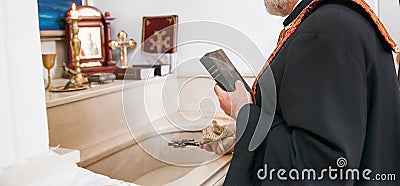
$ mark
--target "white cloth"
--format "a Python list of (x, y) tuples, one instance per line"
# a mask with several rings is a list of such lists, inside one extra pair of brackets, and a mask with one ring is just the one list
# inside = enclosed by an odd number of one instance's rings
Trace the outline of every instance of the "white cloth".
[(78, 167), (77, 168), (78, 173), (75, 180), (74, 182), (73, 180), (73, 185), (78, 186), (136, 186), (136, 184), (125, 182), (120, 180), (112, 179), (106, 176), (89, 171), (89, 170)]

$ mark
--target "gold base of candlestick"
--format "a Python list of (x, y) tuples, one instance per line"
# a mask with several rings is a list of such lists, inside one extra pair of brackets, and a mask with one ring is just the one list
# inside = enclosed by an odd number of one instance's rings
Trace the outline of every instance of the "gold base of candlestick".
[[(65, 63), (63, 63), (63, 66), (62, 66), (64, 70), (63, 77), (69, 79), (65, 86), (60, 87), (56, 87), (57, 90), (52, 91), (54, 92), (63, 92), (70, 91), (81, 90), (85, 89), (90, 88), (90, 84), (80, 71), (78, 72), (67, 67)], [(78, 69), (79, 71), (81, 70), (79, 69)]]
[(81, 85), (86, 84), (89, 82), (83, 77), (82, 73), (80, 73), (76, 75), (75, 74), (74, 79), (76, 84)]
[(86, 78), (85, 79), (82, 73), (79, 73), (75, 75), (74, 74), (71, 80), (67, 84), (65, 87), (70, 88), (77, 88), (81, 89), (82, 88), (84, 89), (91, 88), (89, 83)]
[(69, 88), (64, 86), (58, 86), (60, 87), (53, 88), (48, 91), (53, 92), (69, 92), (73, 91), (84, 90), (89, 88), (88, 86), (80, 87), (74, 87), (70, 88), (72, 87)]
[(91, 88), (91, 86), (89, 82), (84, 79), (85, 82), (81, 82), (79, 83), (74, 80), (80, 78), (75, 78), (79, 75), (75, 75), (64, 85), (66, 86), (61, 86), (49, 89), (50, 92), (66, 92), (73, 91), (84, 90), (90, 88)]
[(45, 88), (45, 90), (51, 90), (55, 88), (50, 84), (48, 84)]

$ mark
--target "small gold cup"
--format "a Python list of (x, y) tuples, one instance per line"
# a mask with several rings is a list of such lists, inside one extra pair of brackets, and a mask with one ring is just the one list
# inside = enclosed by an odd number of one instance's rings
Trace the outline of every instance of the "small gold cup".
[(55, 60), (56, 54), (42, 54), (42, 59), (43, 65), (48, 71), (48, 83), (45, 89), (47, 90), (52, 89), (53, 89), (53, 85), (52, 87), (51, 83), (50, 70), (54, 67), (55, 63)]

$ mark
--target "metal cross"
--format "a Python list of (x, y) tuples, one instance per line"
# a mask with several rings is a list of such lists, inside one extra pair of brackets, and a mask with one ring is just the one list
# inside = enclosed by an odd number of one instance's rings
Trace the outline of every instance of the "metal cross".
[(121, 51), (120, 55), (121, 63), (121, 68), (127, 68), (127, 47), (131, 48), (135, 48), (136, 46), (136, 41), (135, 41), (132, 39), (131, 38), (128, 42), (126, 39), (127, 37), (127, 33), (123, 30), (118, 33), (118, 39), (119, 37), (120, 41), (112, 41), (109, 43), (109, 47), (113, 50), (116, 50), (118, 47)]
[(204, 143), (200, 141), (196, 141), (193, 139), (184, 139), (182, 140), (172, 141), (168, 143), (168, 146), (172, 146), (174, 148), (186, 148), (188, 146), (194, 146), (199, 147)]

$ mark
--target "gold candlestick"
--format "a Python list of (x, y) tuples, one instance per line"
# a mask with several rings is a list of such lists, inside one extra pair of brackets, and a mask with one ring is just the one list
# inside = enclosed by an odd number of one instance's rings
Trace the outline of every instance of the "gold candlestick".
[(75, 69), (78, 74), (74, 76), (75, 83), (80, 86), (88, 82), (86, 80), (83, 76), (81, 72), (80, 63), (80, 58), (81, 42), (78, 36), (79, 31), (79, 27), (78, 22), (79, 16), (78, 18), (79, 13), (76, 9), (76, 6), (74, 2), (72, 5), (72, 10), (70, 11), (71, 15), (72, 27), (73, 38), (71, 41), (71, 45), (74, 52), (75, 65)]
[(54, 67), (56, 54), (42, 54), (42, 60), (43, 66), (47, 69), (48, 73), (48, 83), (45, 89), (47, 90), (52, 89), (53, 89), (53, 87), (51, 83), (50, 70)]

